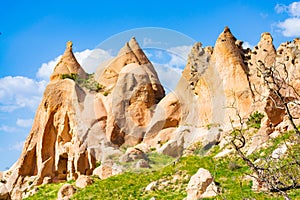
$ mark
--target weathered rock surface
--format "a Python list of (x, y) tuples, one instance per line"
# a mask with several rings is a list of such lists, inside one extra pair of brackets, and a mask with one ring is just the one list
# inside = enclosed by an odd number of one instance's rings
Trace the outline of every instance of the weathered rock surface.
[(138, 143), (142, 140), (146, 128), (149, 123), (152, 116), (152, 107), (160, 101), (165, 95), (164, 90), (152, 65), (133, 37), (120, 51), (116, 58), (111, 61), (108, 65), (103, 68), (99, 68), (96, 74), (96, 78), (100, 84), (104, 85), (107, 90), (111, 92), (110, 96), (111, 100), (107, 121), (106, 134), (110, 141), (119, 146), (123, 144), (132, 146)]
[(73, 185), (69, 184), (65, 184), (59, 189), (58, 194), (58, 198), (56, 199), (61, 200), (68, 200), (75, 194), (76, 190), (76, 189)]
[(91, 177), (86, 175), (80, 175), (76, 181), (76, 187), (80, 188), (84, 188), (89, 185), (93, 184), (93, 181)]
[(151, 167), (148, 161), (144, 159), (142, 159), (138, 160), (138, 161), (135, 166), (135, 167), (139, 169), (140, 168), (151, 168)]
[(135, 148), (128, 148), (125, 153), (125, 154), (120, 157), (119, 161), (122, 162), (129, 162), (141, 159), (148, 160), (147, 156), (141, 149)]
[(95, 166), (96, 160), (102, 160), (104, 153), (108, 154), (117, 151), (113, 146), (106, 138), (105, 129), (106, 111), (100, 99), (98, 98), (99, 94), (92, 92), (85, 88), (82, 88), (71, 79), (67, 79), (54, 78), (62, 74), (76, 73), (83, 78), (85, 73), (77, 62), (72, 52), (71, 44), (69, 42), (66, 51), (54, 71), (51, 80), (45, 90), (43, 99), (38, 108), (31, 131), (24, 145), (24, 148), (20, 157), (16, 164), (9, 170), (11, 175), (6, 178), (7, 181), (6, 186), (13, 199), (20, 199), (22, 193), (28, 190), (29, 182), (36, 186), (43, 183), (46, 176), (49, 182), (58, 182), (66, 180), (75, 179), (80, 175), (91, 175)]
[(193, 200), (197, 199), (206, 198), (217, 196), (218, 190), (213, 180), (213, 178), (209, 171), (205, 169), (201, 168), (200, 168), (195, 175), (192, 176), (190, 180), (186, 189), (187, 191), (187, 196), (186, 200)]
[(1, 183), (0, 184), (0, 199), (3, 200), (10, 200), (11, 198), (9, 192), (10, 191), (6, 188), (5, 184)]
[(115, 175), (119, 174), (123, 172), (123, 168), (120, 166), (114, 163), (110, 160), (107, 160), (98, 167), (94, 169), (93, 174), (94, 175), (98, 176), (101, 179), (105, 179)]

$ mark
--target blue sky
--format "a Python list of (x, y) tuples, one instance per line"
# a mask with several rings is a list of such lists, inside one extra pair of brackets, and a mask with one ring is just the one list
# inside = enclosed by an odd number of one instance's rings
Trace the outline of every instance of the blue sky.
[[(147, 27), (158, 27), (171, 29), (186, 35), (186, 43), (172, 47), (165, 47), (169, 49), (184, 51), (182, 55), (186, 55), (191, 41), (200, 41), (205, 46), (214, 44), (216, 39), (225, 26), (229, 26), (236, 37), (252, 46), (256, 45), (262, 32), (270, 32), (274, 39), (274, 43), (276, 47), (281, 43), (300, 36), (300, 4), (295, 1), (255, 0), (231, 0), (205, 1), (199, 0), (177, 1), (159, 1), (155, 0), (149, 1), (94, 1), (90, 0), (82, 1), (40, 1), (16, 1), (2, 0), (0, 6), (0, 98), (0, 171), (10, 166), (18, 158), (22, 144), (29, 132), (36, 108), (41, 98), (51, 70), (64, 50), (66, 41), (72, 40), (74, 44), (74, 50), (81, 61), (96, 47), (104, 48), (96, 52), (104, 58), (112, 56), (105, 48), (104, 41), (116, 34), (132, 29)], [(167, 38), (151, 36), (145, 39), (141, 35), (138, 39), (145, 47), (147, 42), (159, 42)], [(156, 63), (158, 58), (167, 58), (164, 54), (154, 51), (147, 51), (147, 55)], [(162, 64), (177, 63), (180, 69), (184, 62), (170, 56), (169, 60)], [(167, 73), (162, 73), (166, 76), (162, 77), (166, 82), (171, 81)]]

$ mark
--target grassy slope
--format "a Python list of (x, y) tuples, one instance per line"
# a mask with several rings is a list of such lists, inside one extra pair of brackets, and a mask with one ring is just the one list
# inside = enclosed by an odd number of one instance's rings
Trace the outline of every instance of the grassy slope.
[[(150, 192), (144, 192), (145, 187), (151, 182), (163, 178), (167, 178), (179, 171), (183, 171), (190, 175), (195, 174), (200, 167), (208, 169), (215, 178), (215, 182), (222, 188), (221, 193), (216, 199), (246, 199), (253, 198), (258, 200), (261, 199), (283, 199), (283, 198), (274, 194), (255, 193), (251, 189), (251, 182), (244, 179), (246, 173), (250, 173), (249, 169), (242, 161), (242, 160), (234, 156), (216, 160), (212, 158), (218, 151), (217, 147), (215, 147), (208, 156), (193, 156), (183, 157), (175, 164), (172, 163), (164, 167), (161, 167), (160, 163), (170, 163), (171, 159), (165, 156), (154, 154), (149, 155), (150, 159), (154, 161), (154, 168), (148, 170), (132, 171), (103, 180), (96, 178), (94, 178), (95, 183), (83, 189), (79, 189), (72, 199), (149, 199), (154, 196), (157, 199), (182, 199), (187, 196), (184, 189), (187, 185), (187, 181), (181, 183), (183, 186), (175, 190), (170, 186), (163, 189)], [(56, 195), (58, 190), (62, 184), (50, 184), (48, 185), (40, 186), (38, 192), (33, 196), (27, 199), (56, 199)], [(300, 199), (300, 190), (294, 190), (289, 193), (293, 199)], [(276, 139), (271, 147), (266, 149), (266, 152), (278, 145), (278, 139)]]

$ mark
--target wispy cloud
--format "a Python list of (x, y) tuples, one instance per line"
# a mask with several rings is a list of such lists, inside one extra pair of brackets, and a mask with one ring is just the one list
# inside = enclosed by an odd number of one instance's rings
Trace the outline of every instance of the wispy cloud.
[(6, 132), (10, 133), (18, 131), (17, 130), (17, 128), (5, 125), (1, 125), (0, 127), (0, 131)]
[(22, 119), (18, 118), (16, 122), (16, 124), (20, 127), (30, 127), (32, 125), (33, 121), (33, 119), (29, 118), (31, 119)]
[(296, 37), (300, 36), (300, 1), (296, 2), (294, 2), (288, 5), (281, 4), (277, 4), (275, 7), (275, 11), (278, 13), (288, 13), (290, 17), (285, 19), (285, 20), (276, 24), (276, 27), (279, 28), (279, 32), (284, 36), (289, 37)]
[(24, 144), (25, 141), (17, 141), (17, 142), (9, 147), (9, 150), (14, 151), (22, 151)]
[(280, 30), (283, 36), (290, 37), (296, 37), (300, 36), (300, 18), (289, 18), (282, 22), (279, 22), (277, 25), (277, 26)]
[(159, 46), (164, 43), (160, 42), (162, 41), (155, 41), (151, 38), (145, 37), (143, 40), (142, 46), (146, 46), (144, 47), (151, 46), (157, 46), (158, 45)]
[[(182, 45), (184, 46), (178, 46), (174, 47), (164, 50), (157, 50), (152, 56), (155, 56), (155, 62), (153, 62), (153, 64), (156, 70), (161, 83), (162, 83), (165, 88), (167, 92), (174, 90), (177, 85), (179, 80), (181, 76), (182, 71), (184, 68), (187, 62), (188, 54), (189, 54), (192, 47), (193, 46), (188, 46)], [(163, 61), (164, 62), (159, 62), (159, 61)], [(151, 58), (154, 59), (153, 57)], [(167, 62), (166, 60), (167, 57)]]

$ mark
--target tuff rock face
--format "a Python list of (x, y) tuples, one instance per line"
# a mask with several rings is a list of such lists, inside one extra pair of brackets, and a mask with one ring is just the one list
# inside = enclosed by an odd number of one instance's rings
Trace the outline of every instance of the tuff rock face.
[[(20, 199), (30, 193), (29, 182), (33, 185), (75, 179), (89, 175), (97, 175), (103, 179), (116, 174), (122, 173), (123, 169), (110, 158), (114, 156), (123, 162), (130, 162), (143, 159), (147, 162), (147, 152), (155, 148), (157, 152), (176, 157), (181, 156), (185, 150), (191, 149), (194, 145), (200, 143), (206, 150), (219, 141), (221, 145), (225, 145), (224, 134), (230, 130), (232, 124), (238, 123), (237, 109), (241, 117), (247, 117), (255, 111), (266, 114), (261, 129), (253, 136), (252, 143), (248, 148), (248, 153), (253, 151), (264, 143), (274, 132), (288, 129), (288, 123), (285, 111), (278, 101), (261, 74), (269, 72), (270, 66), (274, 66), (283, 74), (287, 71), (290, 76), (286, 78), (294, 88), (300, 88), (300, 39), (284, 43), (276, 51), (272, 43), (272, 36), (268, 33), (263, 33), (258, 44), (253, 50), (243, 49), (242, 42), (235, 38), (227, 26), (219, 36), (214, 47), (202, 47), (202, 43), (196, 43), (189, 54), (186, 66), (175, 90), (166, 95), (154, 68), (134, 38), (127, 42), (115, 58), (99, 66), (94, 76), (88, 75), (76, 60), (72, 51), (72, 43), (68, 42), (66, 50), (51, 76), (50, 81), (44, 93), (44, 97), (37, 110), (34, 122), (19, 159), (8, 171), (0, 173), (1, 185), (1, 195), (8, 199)], [(295, 92), (283, 86), (282, 90), (285, 100), (292, 101), (296, 96)], [(101, 89), (96, 91), (76, 80), (76, 78), (87, 79), (89, 84), (96, 84)], [(300, 121), (299, 107), (295, 105), (289, 105), (295, 120)], [(120, 149), (125, 146), (130, 146), (124, 154)], [(96, 168), (98, 162), (103, 163)]]
[[(77, 82), (77, 77), (81, 80), (91, 78), (83, 69), (76, 60), (72, 51), (72, 43), (68, 41), (66, 49), (61, 59), (56, 66), (44, 93), (44, 97), (38, 108), (31, 131), (25, 143), (23, 151), (17, 163), (4, 175), (7, 182), (5, 186), (14, 199), (21, 199), (29, 190), (28, 183), (31, 182), (35, 185), (42, 184), (47, 178), (47, 182), (58, 182), (66, 180), (76, 179), (83, 175), (91, 175), (96, 167), (96, 162), (104, 161), (111, 155), (118, 155), (122, 152), (117, 147), (123, 144), (135, 145), (141, 141), (146, 128), (152, 116), (152, 108), (164, 95), (164, 90), (159, 81), (156, 73), (152, 65), (138, 45), (134, 37), (121, 49), (119, 55), (107, 66), (99, 77), (99, 82), (105, 90), (100, 92), (93, 91)], [(114, 70), (118, 76), (113, 81), (107, 76), (108, 70)]]
[(99, 68), (96, 75), (97, 75), (99, 83), (105, 86), (111, 93), (108, 101), (109, 103), (106, 133), (111, 142), (119, 146), (123, 144), (134, 145), (139, 143), (142, 139), (146, 128), (149, 123), (152, 116), (153, 106), (157, 104), (165, 95), (163, 87), (161, 85), (154, 68), (143, 52), (134, 38), (132, 38), (120, 51), (115, 59), (112, 60), (105, 69)]
[[(45, 178), (50, 178), (52, 182), (74, 179), (83, 174), (90, 175), (95, 167), (96, 160), (101, 160), (104, 155), (102, 152), (106, 150), (110, 154), (108, 147), (111, 146), (106, 138), (105, 131), (105, 126), (106, 114), (102, 103), (100, 94), (90, 92), (80, 87), (72, 79), (63, 79), (59, 78), (58, 74), (65, 73), (78, 73), (78, 77), (86, 74), (77, 62), (71, 51), (70, 43), (68, 43), (67, 48), (63, 56), (53, 72), (52, 79), (46, 88), (43, 99), (38, 108), (31, 131), (26, 141), (21, 155), (18, 161), (12, 168), (9, 173), (13, 173), (8, 178), (6, 186), (14, 199), (22, 198), (21, 194), (26, 192), (29, 180), (36, 185), (42, 184)], [(75, 70), (70, 72), (61, 70), (62, 67)], [(100, 146), (100, 142), (107, 145)], [(102, 109), (102, 112), (94, 112)]]

